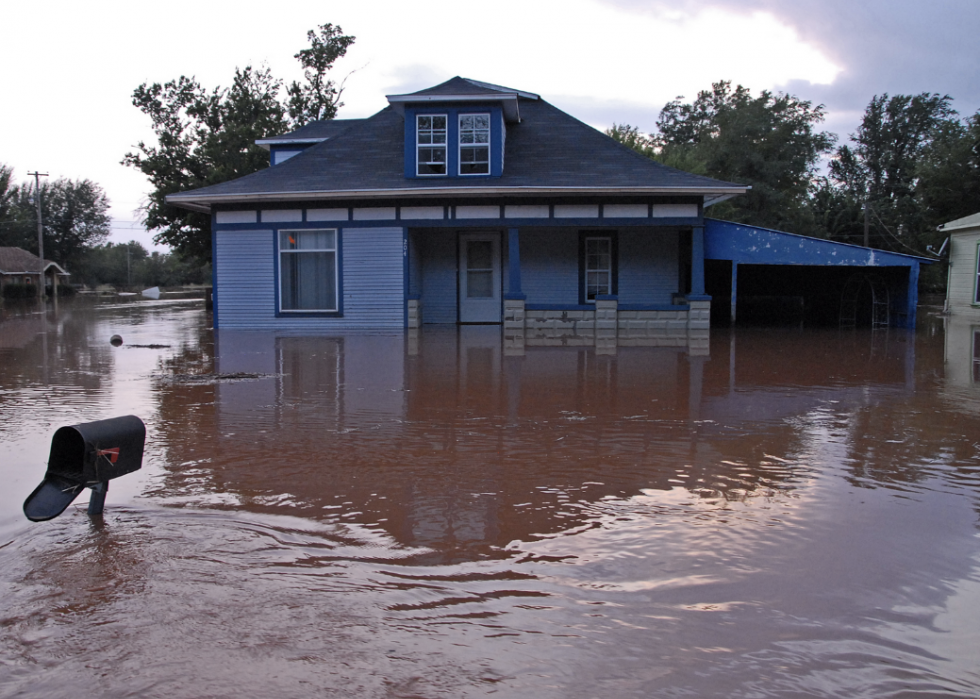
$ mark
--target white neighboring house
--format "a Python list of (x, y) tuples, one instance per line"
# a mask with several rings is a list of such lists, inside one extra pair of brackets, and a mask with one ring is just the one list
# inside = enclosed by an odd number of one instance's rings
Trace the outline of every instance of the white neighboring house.
[[(945, 332), (945, 370), (947, 386), (958, 389), (968, 388), (975, 389), (980, 388), (980, 212), (942, 225), (938, 229), (949, 234), (949, 267), (946, 308), (950, 315)], [(964, 406), (971, 403), (960, 401)]]
[(980, 321), (980, 212), (972, 215), (940, 225), (938, 229), (949, 234), (949, 267), (946, 304), (946, 309), (950, 314), (965, 315)]

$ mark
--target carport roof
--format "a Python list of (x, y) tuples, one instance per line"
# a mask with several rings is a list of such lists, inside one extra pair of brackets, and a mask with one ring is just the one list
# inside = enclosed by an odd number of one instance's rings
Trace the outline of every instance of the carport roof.
[(932, 265), (934, 259), (886, 251), (810, 237), (753, 226), (705, 218), (705, 259), (729, 260), (739, 264), (878, 267), (912, 266), (923, 263)]

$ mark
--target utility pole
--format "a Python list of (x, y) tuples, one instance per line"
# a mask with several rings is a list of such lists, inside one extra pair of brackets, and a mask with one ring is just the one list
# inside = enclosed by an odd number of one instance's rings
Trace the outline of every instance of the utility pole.
[(38, 245), (40, 264), (39, 286), (38, 295), (40, 299), (44, 300), (45, 288), (45, 270), (43, 240), (43, 230), (41, 192), (39, 185), (39, 177), (44, 176), (48, 176), (48, 173), (41, 173), (36, 171), (32, 173), (30, 171), (26, 174), (35, 176), (35, 191), (37, 214)]
[(869, 207), (867, 202), (865, 202), (863, 207), (864, 213), (864, 247), (870, 247), (869, 240)]

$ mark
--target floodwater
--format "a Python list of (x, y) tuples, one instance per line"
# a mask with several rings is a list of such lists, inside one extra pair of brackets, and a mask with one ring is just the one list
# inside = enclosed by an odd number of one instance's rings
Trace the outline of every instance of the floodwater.
[[(497, 327), (427, 328), (417, 335), (367, 334), (309, 337), (212, 330), (200, 301), (76, 301), (42, 313), (4, 309), (0, 330), (0, 697), (542, 697), (980, 697), (980, 345), (973, 328), (922, 311), (919, 331), (713, 330), (708, 352), (666, 347), (534, 347), (505, 351)], [(56, 520), (30, 524), (20, 506), (43, 476), (51, 437), (57, 427), (126, 414), (138, 414), (148, 426), (143, 469), (111, 482), (103, 518), (86, 514), (87, 492)]]

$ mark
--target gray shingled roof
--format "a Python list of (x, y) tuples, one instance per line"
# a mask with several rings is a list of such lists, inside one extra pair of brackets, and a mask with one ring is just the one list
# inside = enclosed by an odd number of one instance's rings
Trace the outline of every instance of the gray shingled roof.
[(363, 121), (363, 119), (331, 119), (311, 122), (289, 133), (272, 136), (256, 141), (260, 145), (279, 142), (293, 143), (298, 142), (316, 142), (326, 140), (334, 137), (352, 125)]
[(420, 96), (451, 95), (485, 95), (498, 98), (502, 95), (520, 95), (527, 98), (538, 99), (537, 95), (506, 87), (460, 77), (457, 76), (438, 85), (405, 95), (398, 96), (404, 98)]
[[(0, 247), (0, 274), (36, 274), (39, 269), (39, 257), (19, 247)], [(62, 274), (68, 274), (63, 268), (53, 261), (45, 260), (45, 270), (53, 266)]]
[[(493, 194), (499, 196), (541, 193), (604, 194), (688, 194), (718, 199), (745, 192), (746, 187), (680, 171), (650, 160), (542, 100), (520, 98), (521, 122), (507, 127), (503, 176), (474, 178), (456, 177), (406, 178), (404, 174), (404, 119), (391, 105), (368, 119), (357, 121), (335, 137), (311, 147), (283, 163), (232, 181), (167, 196), (169, 204), (205, 209), (214, 203), (335, 198), (397, 196), (401, 197)], [(475, 90), (491, 89), (458, 77), (432, 89), (451, 90), (468, 85)]]

